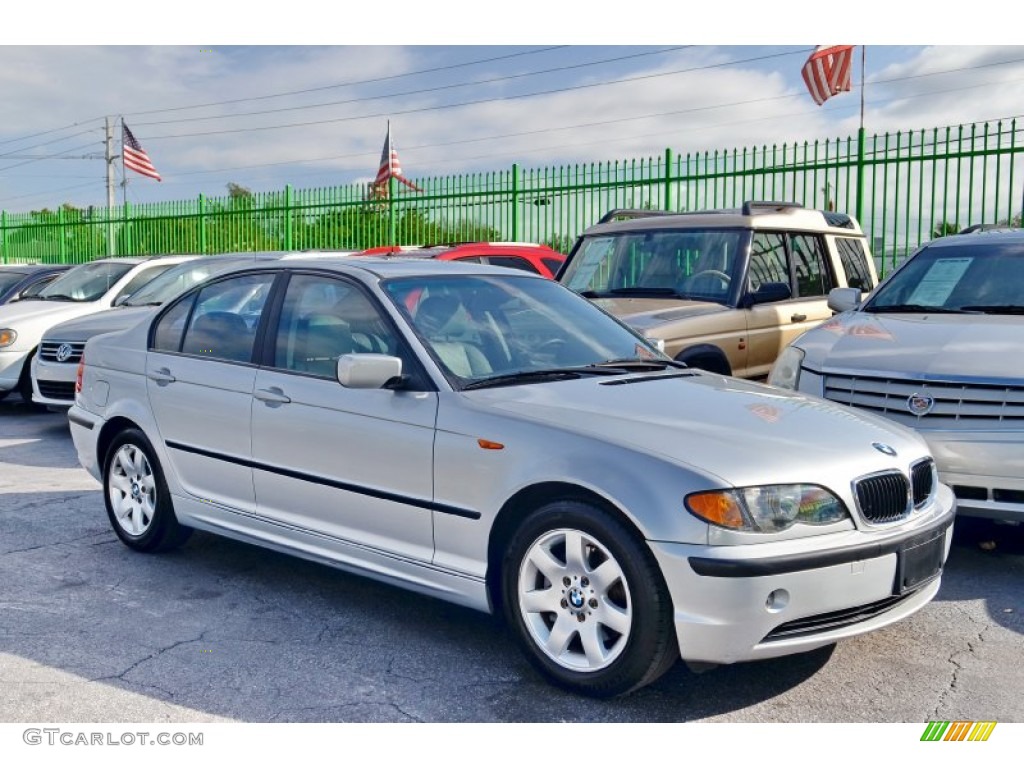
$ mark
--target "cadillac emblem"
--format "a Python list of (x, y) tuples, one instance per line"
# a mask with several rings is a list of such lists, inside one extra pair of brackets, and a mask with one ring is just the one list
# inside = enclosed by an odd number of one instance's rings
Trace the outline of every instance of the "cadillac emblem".
[(68, 343), (62, 343), (56, 351), (55, 358), (57, 362), (65, 362), (72, 355), (73, 351), (72, 345)]
[(930, 396), (917, 393), (913, 393), (907, 400), (907, 408), (910, 413), (918, 417), (922, 417), (928, 414), (933, 409), (935, 402), (934, 398)]

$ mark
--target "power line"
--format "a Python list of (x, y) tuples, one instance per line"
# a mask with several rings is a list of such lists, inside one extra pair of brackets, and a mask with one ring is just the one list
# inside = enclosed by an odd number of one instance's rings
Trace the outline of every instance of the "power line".
[[(384, 76), (280, 93), (200, 104), (196, 105), (126, 113), (130, 116), (137, 116), (195, 109), (278, 98), (288, 96), (299, 95), (327, 90), (381, 82), (466, 67), (519, 57), (544, 53), (569, 47), (565, 45), (559, 45), (466, 62), (430, 68), (394, 75)], [(143, 125), (153, 123), (139, 123)]]
[(413, 95), (418, 95), (481, 85), (492, 85), (496, 83), (579, 69), (682, 50), (693, 46), (677, 46), (650, 52), (645, 52), (581, 63), (495, 77), (481, 80), (450, 84), (406, 91), (298, 106), (245, 112), (161, 121), (140, 122), (132, 124), (140, 126), (162, 125), (214, 120), (235, 119), (249, 116), (298, 111), (380, 100)]

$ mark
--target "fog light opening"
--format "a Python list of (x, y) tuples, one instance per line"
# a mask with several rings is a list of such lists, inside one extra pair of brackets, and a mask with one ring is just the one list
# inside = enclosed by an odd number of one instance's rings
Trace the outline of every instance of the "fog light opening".
[(772, 613), (778, 613), (785, 609), (788, 605), (790, 598), (789, 592), (784, 589), (778, 589), (771, 592), (768, 596), (765, 604), (766, 610)]

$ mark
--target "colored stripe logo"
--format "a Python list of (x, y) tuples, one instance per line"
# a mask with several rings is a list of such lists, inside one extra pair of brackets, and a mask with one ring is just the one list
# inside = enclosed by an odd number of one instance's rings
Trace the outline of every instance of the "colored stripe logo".
[(987, 741), (997, 723), (993, 721), (931, 721), (927, 725), (920, 741)]

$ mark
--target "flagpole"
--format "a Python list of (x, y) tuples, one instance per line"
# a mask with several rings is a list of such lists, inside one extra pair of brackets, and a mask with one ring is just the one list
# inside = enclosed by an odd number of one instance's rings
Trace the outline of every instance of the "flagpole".
[(864, 183), (865, 161), (865, 142), (866, 138), (864, 121), (865, 111), (865, 83), (866, 61), (866, 46), (862, 45), (860, 111), (860, 123), (858, 133), (857, 183), (857, 193), (855, 211), (857, 221), (863, 226)]
[(387, 122), (387, 131), (388, 177), (387, 181), (388, 197), (389, 235), (389, 246), (397, 246), (395, 213), (394, 206), (395, 182), (393, 144), (389, 118)]

